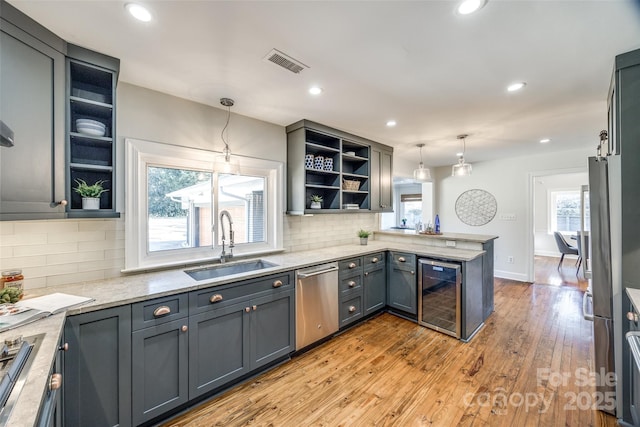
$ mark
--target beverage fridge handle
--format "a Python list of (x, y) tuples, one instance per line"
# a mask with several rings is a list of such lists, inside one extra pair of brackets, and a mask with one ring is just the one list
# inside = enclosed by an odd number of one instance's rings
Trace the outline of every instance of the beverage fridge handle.
[(595, 320), (593, 314), (589, 314), (587, 313), (588, 299), (592, 299), (593, 297), (591, 292), (586, 290), (583, 296), (583, 301), (582, 306), (583, 316), (585, 320), (591, 321)]
[(629, 331), (625, 336), (629, 344), (636, 366), (640, 369), (640, 345), (639, 341), (640, 337), (640, 331)]

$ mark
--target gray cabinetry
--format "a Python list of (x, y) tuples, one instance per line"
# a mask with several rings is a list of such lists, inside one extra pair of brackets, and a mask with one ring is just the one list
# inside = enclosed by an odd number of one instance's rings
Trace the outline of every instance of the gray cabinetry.
[[(391, 208), (391, 178), (392, 148), (357, 136), (306, 120), (302, 120), (287, 127), (287, 153), (288, 212), (293, 214), (312, 213), (326, 213), (368, 211), (380, 211), (380, 203)], [(322, 196), (322, 209), (310, 209), (311, 195)], [(375, 196), (375, 205), (371, 202)]]
[(292, 274), (284, 274), (243, 282), (230, 286), (191, 292), (190, 297), (191, 311), (189, 337), (189, 395), (191, 399), (218, 388), (248, 373), (277, 360), (285, 357), (295, 349), (294, 294)]
[(131, 425), (131, 309), (129, 305), (69, 317), (66, 322), (64, 331), (65, 339), (69, 346), (64, 358), (64, 426), (116, 426), (123, 427)]
[(378, 143), (371, 148), (371, 211), (389, 212), (393, 212), (393, 201), (392, 190), (393, 186), (392, 179), (392, 162), (393, 152), (383, 148)]
[(417, 287), (416, 264), (416, 258), (415, 254), (396, 252), (390, 252), (388, 260), (387, 303), (392, 310), (412, 319), (417, 319)]
[[(2, 0), (0, 11), (0, 121), (11, 131), (2, 131), (7, 134), (12, 133), (13, 146), (6, 138), (0, 146), (0, 220), (60, 218), (64, 217), (65, 206), (58, 203), (65, 197), (64, 106), (64, 54), (66, 46), (62, 40)], [(29, 170), (28, 179), (25, 179), (25, 170)]]
[(363, 256), (364, 271), (363, 274), (363, 296), (364, 307), (363, 312), (364, 316), (371, 314), (384, 308), (386, 304), (386, 261), (385, 252)]
[[(67, 176), (67, 198), (69, 202), (67, 206), (68, 217), (116, 217), (120, 215), (115, 212), (115, 151), (116, 129), (115, 125), (116, 109), (116, 85), (120, 60), (69, 44), (67, 55), (67, 157), (68, 161)], [(82, 197), (74, 189), (79, 178), (90, 185), (98, 181), (103, 181), (104, 188), (108, 190), (100, 196), (100, 210), (82, 210)], [(90, 125), (78, 125), (78, 120), (90, 121)], [(104, 133), (98, 132), (94, 126), (104, 126)]]
[(138, 425), (154, 418), (188, 401), (188, 315), (187, 294), (182, 294), (138, 303), (131, 306), (133, 331), (131, 340), (132, 344), (132, 412), (133, 424)]
[(363, 317), (363, 257), (358, 257), (339, 261), (339, 324), (340, 328), (347, 326), (359, 319)]

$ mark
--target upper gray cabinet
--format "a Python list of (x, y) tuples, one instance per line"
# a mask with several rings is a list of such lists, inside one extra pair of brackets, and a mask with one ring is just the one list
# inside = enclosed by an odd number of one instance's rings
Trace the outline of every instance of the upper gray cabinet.
[(0, 10), (0, 119), (4, 125), (3, 129), (13, 135), (13, 145), (5, 139), (0, 147), (0, 220), (29, 219), (60, 218), (65, 217), (65, 165), (64, 132), (65, 42), (3, 1)]
[[(391, 168), (393, 148), (307, 120), (302, 120), (287, 127), (287, 195), (288, 213), (293, 214), (381, 211), (391, 207)], [(321, 207), (312, 209), (312, 196), (322, 197)]]

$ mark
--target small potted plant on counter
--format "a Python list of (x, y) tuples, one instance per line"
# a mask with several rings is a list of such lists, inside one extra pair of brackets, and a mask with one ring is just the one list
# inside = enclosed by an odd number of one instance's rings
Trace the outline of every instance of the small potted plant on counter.
[(358, 232), (358, 236), (360, 239), (360, 244), (363, 245), (367, 245), (368, 241), (368, 238), (372, 233), (368, 231), (361, 229)]
[(311, 199), (310, 209), (321, 209), (322, 205), (321, 204), (323, 200), (323, 197), (319, 195), (312, 195), (310, 199)]
[(107, 181), (103, 180), (97, 180), (94, 184), (90, 185), (85, 181), (81, 179), (75, 179), (77, 185), (74, 189), (82, 198), (82, 209), (89, 210), (96, 210), (100, 208), (100, 197), (102, 193), (109, 191), (108, 189), (104, 189), (103, 184)]

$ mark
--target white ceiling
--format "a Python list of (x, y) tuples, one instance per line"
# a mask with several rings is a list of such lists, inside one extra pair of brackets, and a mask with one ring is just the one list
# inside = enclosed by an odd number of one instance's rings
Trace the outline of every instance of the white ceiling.
[[(455, 135), (468, 132), (466, 157), (469, 162), (584, 147), (597, 147), (599, 130), (606, 128), (607, 96), (615, 55), (640, 47), (640, 2), (616, 0), (584, 1), (548, 1), (492, 0), (475, 15), (457, 16), (454, 1), (139, 1), (150, 9), (155, 19), (146, 24), (135, 21), (125, 10), (123, 1), (10, 0), (11, 4), (68, 41), (121, 59), (120, 80), (221, 108), (219, 99), (226, 96), (236, 100), (232, 112), (285, 126), (303, 118), (309, 119), (396, 147), (394, 155), (417, 162), (419, 151), (414, 144), (425, 143), (424, 161), (427, 166), (452, 165), (461, 146)], [(296, 75), (263, 59), (273, 47), (311, 67)], [(524, 91), (508, 94), (505, 86), (516, 81), (527, 81)], [(306, 90), (315, 83), (325, 88), (322, 96), (312, 97)], [(389, 118), (398, 121), (395, 129), (384, 126)], [(548, 144), (537, 143), (543, 136), (553, 140)]]

